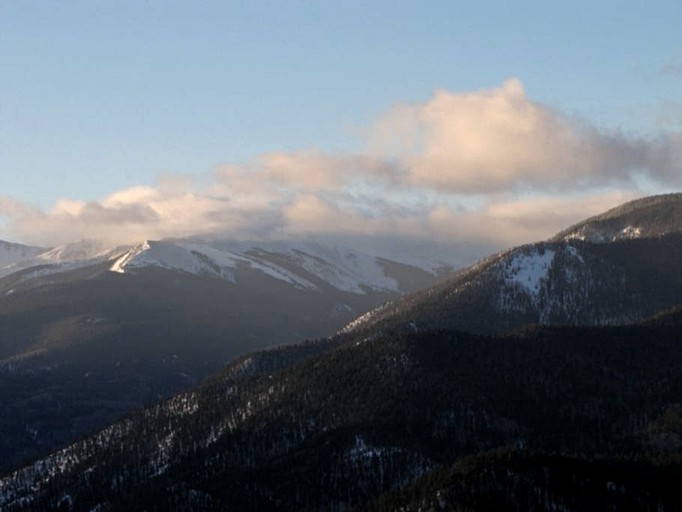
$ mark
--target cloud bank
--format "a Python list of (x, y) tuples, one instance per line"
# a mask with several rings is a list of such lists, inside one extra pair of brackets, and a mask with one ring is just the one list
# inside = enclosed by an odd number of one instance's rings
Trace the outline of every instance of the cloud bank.
[(616, 131), (609, 132), (600, 130), (585, 120), (563, 114), (527, 98), (520, 80), (510, 79), (499, 88), (462, 94), (440, 91), (429, 101), (422, 104), (397, 106), (375, 125), (371, 138), (375, 153), (390, 158), (391, 153), (399, 152), (405, 180), (415, 186), (441, 187), (455, 193), (485, 193), (525, 189), (554, 191), (617, 183), (625, 184), (641, 173), (666, 180), (679, 175), (679, 139), (661, 136), (651, 139), (632, 136)]
[(99, 238), (115, 244), (134, 243), (141, 240), (196, 235), (217, 235), (238, 238), (282, 238), (326, 235), (399, 237), (428, 240), (485, 243), (499, 247), (543, 238), (588, 215), (595, 214), (635, 196), (641, 179), (669, 187), (679, 186), (682, 169), (682, 135), (662, 132), (654, 137), (642, 137), (599, 128), (585, 120), (558, 111), (528, 98), (520, 81), (512, 78), (496, 88), (466, 93), (438, 91), (424, 103), (395, 105), (368, 129), (366, 151), (359, 154), (331, 154), (320, 151), (266, 153), (245, 164), (228, 164), (213, 170), (208, 177), (163, 176), (154, 185), (126, 188), (98, 201), (84, 202), (61, 199), (47, 213), (11, 198), (0, 197), (0, 210), (13, 234), (27, 243), (49, 246), (86, 238)]

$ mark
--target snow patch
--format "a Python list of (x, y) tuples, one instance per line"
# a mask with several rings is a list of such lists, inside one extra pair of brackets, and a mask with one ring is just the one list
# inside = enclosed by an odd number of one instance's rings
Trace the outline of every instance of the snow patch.
[(338, 331), (338, 334), (346, 334), (354, 331), (360, 327), (369, 323), (376, 318), (387, 311), (394, 306), (394, 302), (387, 302), (361, 315), (349, 323), (344, 327)]
[(547, 280), (555, 255), (555, 250), (546, 248), (538, 248), (534, 247), (527, 251), (520, 251), (513, 255), (506, 265), (504, 279), (509, 284), (516, 285), (521, 287), (532, 297), (536, 297), (540, 290), (542, 282)]
[(587, 225), (563, 237), (565, 241), (577, 240), (594, 243), (605, 243), (614, 242), (620, 240), (624, 240), (641, 238), (643, 235), (642, 227), (629, 225), (622, 229), (617, 229), (597, 228)]
[(581, 263), (585, 263), (583, 258), (576, 247), (571, 245), (566, 245), (565, 250), (568, 254), (570, 256), (575, 259), (579, 260)]
[(628, 226), (620, 232), (620, 239), (632, 239), (641, 237), (641, 227)]
[(191, 393), (187, 393), (178, 395), (167, 402), (167, 409), (176, 416), (181, 417), (195, 414), (199, 408), (199, 404), (195, 395)]
[(368, 460), (379, 457), (390, 451), (398, 451), (394, 448), (390, 449), (376, 447), (367, 443), (362, 436), (356, 434), (354, 446), (348, 450), (347, 454), (350, 459), (356, 463), (366, 464)]
[(136, 246), (131, 249), (114, 261), (113, 265), (110, 267), (110, 271), (121, 273), (124, 273), (126, 265), (131, 261), (138, 255), (150, 249), (150, 247), (147, 241), (143, 242), (143, 243)]
[(293, 261), (306, 271), (311, 273), (339, 290), (360, 294), (364, 294), (363, 286), (390, 291), (398, 292), (398, 284), (396, 280), (385, 275), (383, 267), (376, 257), (356, 252), (337, 246), (326, 247), (315, 244), (307, 247), (294, 247), (287, 252)]

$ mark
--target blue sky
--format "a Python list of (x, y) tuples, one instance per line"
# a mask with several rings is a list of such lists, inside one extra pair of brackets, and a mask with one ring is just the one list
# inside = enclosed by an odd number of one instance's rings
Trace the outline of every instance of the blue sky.
[[(54, 232), (74, 218), (82, 224), (68, 236), (85, 237), (100, 230), (94, 217), (123, 230), (120, 220), (148, 205), (153, 210), (132, 221), (131, 236), (186, 235), (191, 229), (146, 231), (142, 217), (160, 224), (172, 208), (154, 201), (149, 194), (169, 187), (203, 199), (230, 196), (232, 209), (248, 187), (252, 202), (268, 203), (268, 211), (239, 210), (240, 222), (226, 222), (225, 232), (238, 228), (242, 236), (270, 221), (280, 235), (319, 233), (318, 227), (287, 223), (280, 211), (305, 201), (305, 213), (325, 206), (385, 220), (375, 227), (383, 236), (405, 227), (393, 218), (397, 203), (412, 202), (424, 208), (411, 219), (416, 224), (446, 211), (472, 215), (504, 206), (510, 211), (572, 197), (576, 203), (557, 205), (567, 210), (585, 200), (596, 210), (623, 199), (652, 192), (676, 190), (680, 167), (672, 164), (682, 128), (682, 6), (681, 2), (473, 2), (301, 1), (273, 2), (73, 1), (65, 2), (0, 0), (0, 154), (5, 238), (44, 243), (63, 242)], [(553, 181), (556, 156), (525, 158), (507, 167), (498, 159), (478, 165), (468, 150), (444, 168), (433, 168), (433, 159), (467, 138), (442, 126), (463, 108), (476, 120), (475, 94), (494, 96), (511, 79), (519, 82), (523, 101), (560, 121), (537, 126), (557, 128), (575, 122), (578, 143), (558, 146), (561, 156), (596, 142), (592, 152), (609, 154), (587, 165), (576, 161), (579, 185), (565, 192), (567, 168)], [(435, 125), (410, 124), (409, 130), (430, 132), (438, 125), (438, 148), (428, 141), (421, 147), (431, 160), (416, 171), (415, 149), (389, 180), (379, 180), (369, 171), (352, 171), (353, 178), (335, 186), (309, 187), (316, 170), (308, 167), (300, 185), (286, 182), (290, 195), (252, 194), (252, 188), (274, 176), (261, 170), (263, 154), (317, 155), (303, 163), (290, 157), (286, 165), (321, 166), (336, 158), (329, 172), (347, 174), (348, 157), (357, 158), (352, 165), (375, 167), (377, 126), (390, 125), (392, 147), (405, 142), (395, 137), (397, 111), (423, 106), (411, 119), (445, 106), (452, 111)], [(469, 164), (492, 177), (494, 164), (522, 178), (502, 180), (494, 187), (485, 178), (480, 190), (466, 180), (435, 176)], [(527, 174), (519, 166), (536, 164), (539, 158), (549, 166), (540, 180), (540, 167)], [(394, 199), (366, 214), (367, 204), (391, 195)], [(405, 157), (389, 154), (380, 143), (383, 163)], [(616, 176), (615, 165), (622, 165), (628, 177)], [(453, 95), (437, 103), (437, 90)], [(612, 155), (632, 151), (629, 161)], [(571, 218), (569, 212), (555, 221), (557, 226)], [(203, 209), (205, 201), (182, 206)], [(533, 236), (530, 226), (517, 240)], [(103, 206), (95, 216), (86, 206)], [(663, 140), (653, 150), (642, 145)], [(536, 231), (543, 237), (554, 225)], [(373, 157), (358, 164), (359, 154)], [(675, 148), (662, 156), (662, 146)], [(255, 215), (246, 225), (242, 216)]]

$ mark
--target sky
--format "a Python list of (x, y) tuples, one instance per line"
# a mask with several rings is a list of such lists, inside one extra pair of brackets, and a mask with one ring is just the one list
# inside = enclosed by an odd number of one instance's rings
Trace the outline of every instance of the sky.
[(0, 1), (0, 238), (45, 246), (98, 237), (115, 244), (194, 234), (242, 238), (326, 237), (385, 242), (404, 240), (423, 247), (440, 243), (474, 255), (548, 237), (572, 223), (638, 196), (681, 190), (682, 173), (682, 4), (678, 1), (517, 2), (357, 1), (30, 1)]

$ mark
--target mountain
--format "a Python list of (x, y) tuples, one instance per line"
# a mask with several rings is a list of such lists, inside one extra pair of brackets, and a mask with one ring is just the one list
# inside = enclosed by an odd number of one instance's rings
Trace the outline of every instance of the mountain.
[(128, 248), (124, 247), (113, 247), (95, 240), (83, 240), (79, 242), (70, 243), (48, 249), (11, 244), (0, 241), (0, 245), (4, 244), (16, 247), (12, 252), (8, 251), (8, 257), (1, 257), (4, 253), (0, 251), (0, 278), (15, 274), (24, 273), (25, 277), (33, 277), (62, 272), (85, 266), (90, 266), (98, 262), (106, 261), (123, 253)]
[(255, 349), (329, 335), (359, 314), (402, 293), (437, 282), (439, 271), (425, 263), (422, 268), (337, 247), (310, 243), (247, 244), (220, 241), (168, 240), (147, 242), (131, 247), (110, 247), (90, 240), (42, 251), (27, 251), (24, 257), (4, 267), (0, 285), (0, 470), (6, 470), (42, 453), (47, 453), (107, 424), (120, 415), (195, 384), (241, 354)]
[[(651, 207), (623, 206), (625, 222), (640, 229), (638, 238), (600, 237), (598, 242), (561, 236), (492, 256), (430, 288), (389, 302), (354, 320), (333, 337), (244, 355), (203, 383), (115, 423), (0, 480), (0, 508), (7, 511), (44, 509), (91, 510), (390, 510), (583, 510), (587, 507), (635, 510), (678, 510), (680, 501), (682, 414), (678, 400), (682, 393), (682, 296), (680, 292), (682, 235), (671, 228), (657, 232), (655, 211), (670, 211), (678, 196), (664, 196), (643, 201)], [(127, 259), (108, 262), (107, 276), (119, 277), (164, 273), (209, 279), (193, 272), (162, 268), (159, 256), (126, 267)], [(212, 269), (225, 275), (216, 281), (231, 283), (232, 269), (241, 267), (230, 258)], [(305, 293), (287, 278), (267, 277), (274, 283)], [(296, 274), (321, 287), (318, 274)], [(15, 416), (34, 404), (27, 402), (10, 412)], [(252, 275), (269, 275), (251, 267)]]
[[(0, 280), (0, 330), (4, 335), (0, 358), (22, 358), (56, 348), (69, 348), (104, 337), (130, 338), (127, 330), (138, 327), (157, 334), (177, 334), (172, 327), (196, 334), (205, 328), (228, 340), (222, 342), (223, 357), (231, 357), (247, 349), (327, 335), (371, 306), (438, 281), (442, 269), (426, 263), (419, 267), (365, 254), (345, 248), (308, 243), (271, 243), (256, 244), (224, 242), (201, 243), (187, 240), (147, 241), (136, 246), (110, 248), (93, 241), (83, 241), (49, 250), (2, 267), (5, 274)], [(193, 346), (178, 349), (200, 354), (199, 359), (211, 359), (211, 353), (203, 354)], [(166, 355), (172, 347), (161, 344), (157, 355)], [(129, 345), (139, 348), (140, 340), (134, 340)], [(127, 336), (118, 336), (123, 329)]]
[(249, 268), (286, 283), (298, 289), (318, 291), (325, 287), (331, 287), (340, 291), (364, 295), (370, 290), (386, 292), (405, 292), (417, 289), (434, 280), (434, 276), (451, 272), (447, 264), (430, 262), (404, 263), (370, 255), (339, 246), (330, 246), (313, 243), (267, 242), (253, 243), (222, 241), (206, 242), (172, 241), (146, 242), (131, 249), (116, 260), (109, 270), (122, 273), (134, 272), (140, 269), (154, 267), (179, 271), (201, 276), (219, 277), (235, 283), (240, 269)]
[[(641, 494), (645, 505), (673, 511), (680, 498), (680, 409), (682, 349), (680, 325), (649, 324), (623, 327), (539, 328), (505, 337), (484, 337), (453, 331), (413, 331), (407, 329), (381, 334), (369, 342), (352, 333), (312, 344), (289, 347), (245, 357), (196, 388), (129, 417), (0, 481), (0, 507), (7, 511), (63, 508), (70, 510), (339, 510), (362, 506), (425, 475), (433, 474), (444, 499), (470, 506), (493, 488), (503, 496), (490, 495), (488, 511), (514, 509), (496, 506), (528, 495), (540, 510), (551, 510), (552, 503), (567, 510), (585, 510), (565, 497), (581, 487), (590, 490), (591, 481), (602, 482), (603, 488), (593, 489), (586, 496), (601, 496), (612, 487), (614, 498), (632, 502)], [(454, 483), (433, 472), (455, 464), (461, 469)], [(656, 483), (635, 478), (649, 470), (667, 477)], [(448, 493), (458, 485), (471, 494)], [(496, 450), (512, 454), (501, 458)]]
[[(417, 328), (436, 328), (459, 329), (486, 334), (501, 333), (534, 323), (549, 325), (612, 325), (635, 322), (677, 305), (682, 301), (682, 232), (682, 194), (673, 194), (634, 201), (577, 225), (547, 241), (517, 247), (485, 259), (463, 270), (436, 286), (369, 312), (349, 325), (347, 329), (387, 327), (410, 323)], [(592, 233), (590, 240), (580, 240), (575, 233)], [(621, 237), (625, 229), (630, 235)]]

